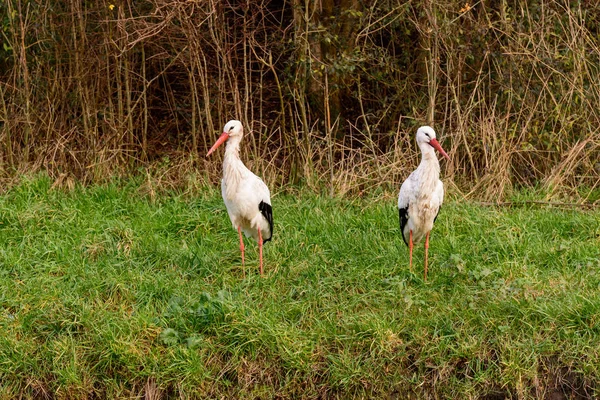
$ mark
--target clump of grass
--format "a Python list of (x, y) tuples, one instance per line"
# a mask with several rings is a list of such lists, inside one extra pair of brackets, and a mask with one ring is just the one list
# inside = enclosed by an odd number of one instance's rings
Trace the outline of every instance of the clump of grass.
[(598, 211), (564, 210), (548, 207), (493, 208), (448, 201), (436, 223), (431, 240), (431, 273), (426, 283), (421, 276), (423, 248), (415, 249), (416, 272), (408, 271), (407, 252), (398, 231), (394, 195), (351, 200), (325, 197), (302, 191), (292, 194), (276, 193), (273, 198), (277, 228), (273, 242), (265, 247), (266, 277), (258, 276), (256, 245), (247, 245), (248, 276), (243, 280), (235, 232), (231, 228), (217, 188), (200, 186), (195, 194), (173, 192), (152, 196), (143, 191), (145, 181), (123, 181), (86, 188), (75, 186), (69, 193), (53, 189), (49, 178), (37, 177), (25, 181), (0, 198), (0, 330), (0, 397), (121, 398), (144, 395), (156, 398), (253, 397), (307, 398), (326, 397), (410, 397), (479, 398), (483, 397), (542, 398), (552, 395), (598, 397), (600, 354), (596, 349), (600, 325), (600, 228)]

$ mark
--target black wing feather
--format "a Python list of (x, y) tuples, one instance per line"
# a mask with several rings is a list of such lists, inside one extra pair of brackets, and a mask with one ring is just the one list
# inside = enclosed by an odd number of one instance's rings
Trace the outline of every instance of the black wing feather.
[(269, 224), (271, 236), (268, 238), (263, 238), (263, 243), (265, 243), (271, 240), (273, 233), (273, 221), (272, 206), (269, 204), (263, 201), (261, 201), (258, 206), (259, 210), (261, 213), (267, 220)]
[(434, 219), (434, 224), (436, 220), (439, 215), (439, 213), (441, 209), (441, 204), (438, 209), (438, 211)]
[(408, 221), (408, 205), (404, 208), (399, 208), (399, 213), (400, 227), (403, 239), (406, 245), (408, 246), (408, 242), (404, 235), (404, 229)]

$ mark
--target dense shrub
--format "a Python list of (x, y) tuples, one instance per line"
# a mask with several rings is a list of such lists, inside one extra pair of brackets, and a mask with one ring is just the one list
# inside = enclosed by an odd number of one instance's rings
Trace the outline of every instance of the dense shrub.
[(169, 165), (179, 171), (208, 169), (210, 176), (216, 176), (215, 163), (206, 164), (202, 157), (227, 119), (241, 119), (252, 137), (245, 142), (249, 162), (273, 183), (304, 181), (316, 187), (327, 183), (333, 191), (362, 190), (388, 182), (397, 183), (415, 164), (416, 151), (413, 140), (416, 125), (433, 123), (453, 161), (444, 167), (447, 178), (461, 188), (484, 197), (499, 197), (516, 185), (544, 184), (553, 189), (574, 189), (599, 185), (600, 67), (599, 25), (600, 6), (591, 1), (535, 0), (524, 2), (455, 2), (439, 0), (361, 2), (357, 0), (326, 0), (315, 2), (265, 0), (257, 1), (93, 1), (9, 0), (0, 4), (3, 43), (0, 49), (0, 156), (6, 178), (18, 171), (46, 169), (54, 176), (96, 181), (114, 173), (129, 173), (141, 166)]

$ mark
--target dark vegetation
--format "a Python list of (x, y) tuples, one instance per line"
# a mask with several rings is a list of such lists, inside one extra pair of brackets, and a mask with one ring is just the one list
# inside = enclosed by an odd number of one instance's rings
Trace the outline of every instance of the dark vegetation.
[[(98, 1), (8, 0), (0, 3), (1, 45), (0, 52), (0, 162), (4, 179), (25, 171), (45, 170), (60, 183), (104, 181), (110, 175), (135, 173), (142, 167), (172, 184), (193, 170), (214, 178), (218, 163), (207, 164), (202, 157), (227, 119), (241, 119), (249, 132), (245, 145), (249, 162), (273, 184), (304, 183), (318, 189), (327, 184), (332, 192), (363, 191), (388, 182), (395, 185), (414, 166), (415, 150), (413, 135), (418, 124), (433, 123), (453, 160), (444, 168), (449, 183), (464, 194), (496, 199), (504, 197), (513, 187), (543, 185), (553, 193), (573, 194), (578, 187), (596, 188), (599, 184), (600, 74), (600, 5), (594, 1), (539, 0), (525, 1), (392, 1), (326, 0), (196, 1), (182, 0)], [(585, 199), (592, 192), (576, 193)]]

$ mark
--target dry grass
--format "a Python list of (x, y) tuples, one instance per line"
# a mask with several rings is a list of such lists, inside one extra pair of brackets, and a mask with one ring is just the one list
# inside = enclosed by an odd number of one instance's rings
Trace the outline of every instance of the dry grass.
[(152, 183), (146, 190), (182, 185), (190, 174), (202, 181), (219, 179), (218, 162), (202, 157), (227, 119), (239, 118), (249, 131), (244, 147), (244, 159), (272, 185), (305, 183), (318, 191), (326, 187), (330, 194), (360, 193), (385, 185), (396, 185), (418, 162), (413, 136), (418, 124), (432, 123), (453, 160), (443, 167), (448, 186), (461, 196), (493, 200), (507, 198), (517, 187), (543, 185), (551, 196), (587, 196), (600, 186), (600, 47), (598, 37), (598, 4), (552, 0), (517, 4), (426, 0), (418, 1), (374, 1), (367, 9), (357, 1), (344, 0), (342, 9), (330, 8), (330, 0), (314, 3), (295, 0), (288, 4), (265, 0), (254, 4), (151, 0), (132, 3), (106, 2), (90, 3), (12, 0), (0, 4), (5, 45), (0, 53), (0, 163), (4, 183), (26, 172), (47, 171), (60, 186), (71, 187), (75, 181), (105, 182), (108, 176), (126, 176), (144, 169)]

